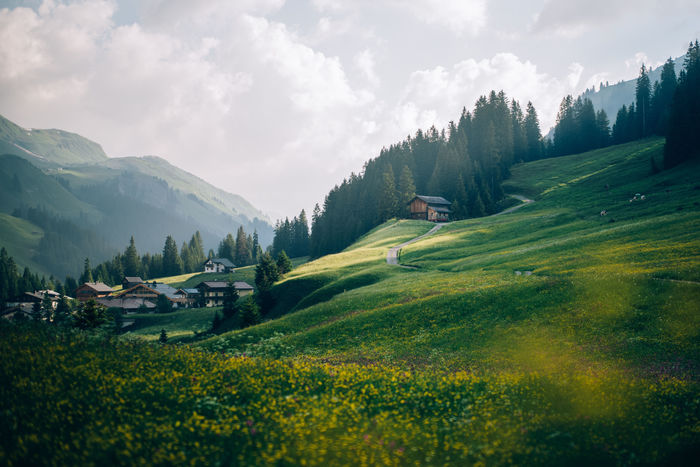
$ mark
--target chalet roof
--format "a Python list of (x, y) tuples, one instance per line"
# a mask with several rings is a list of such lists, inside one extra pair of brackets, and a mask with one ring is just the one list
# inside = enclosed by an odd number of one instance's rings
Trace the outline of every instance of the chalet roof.
[(159, 295), (164, 295), (171, 300), (175, 300), (178, 299), (176, 292), (178, 290), (167, 284), (155, 282), (143, 282), (121, 292), (118, 296), (122, 296), (138, 288), (146, 288), (150, 290)]
[(225, 267), (232, 268), (236, 267), (235, 266), (231, 261), (226, 258), (211, 258), (205, 262), (205, 264), (209, 262), (215, 263), (217, 264), (221, 264)]
[[(227, 281), (204, 281), (197, 285), (197, 288), (204, 287), (211, 289), (224, 289), (229, 286)], [(236, 281), (233, 283), (236, 290), (253, 290), (253, 287), (245, 282), (241, 281)]]
[(417, 198), (420, 199), (430, 205), (444, 205), (448, 206), (452, 203), (441, 197), (435, 196), (416, 195), (411, 201), (411, 202)]
[(188, 295), (199, 294), (200, 292), (198, 289), (194, 288), (181, 288), (176, 291), (177, 294)]
[(40, 301), (44, 299), (44, 297), (48, 295), (51, 300), (57, 300), (61, 297), (59, 293), (52, 290), (39, 290), (32, 292), (25, 292), (25, 296), (31, 298), (36, 299)]
[(101, 282), (86, 282), (86, 283), (79, 287), (87, 287), (97, 292), (108, 292), (110, 293), (114, 291), (112, 288)]
[(142, 283), (143, 281), (140, 277), (134, 276), (125, 276), (123, 280), (129, 283)]

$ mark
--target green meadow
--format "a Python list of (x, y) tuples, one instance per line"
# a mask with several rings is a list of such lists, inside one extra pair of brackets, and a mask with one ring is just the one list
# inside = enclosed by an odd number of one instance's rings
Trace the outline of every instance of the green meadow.
[[(166, 315), (139, 315), (129, 338), (103, 339), (77, 332), (63, 335), (45, 327), (28, 333), (21, 327), (0, 326), (0, 351), (7, 356), (0, 365), (0, 414), (0, 462), (7, 464), (82, 464), (305, 465), (694, 465), (700, 455), (700, 238), (700, 166), (687, 164), (655, 174), (651, 172), (651, 157), (660, 164), (664, 140), (650, 139), (591, 152), (514, 166), (505, 191), (535, 200), (511, 213), (450, 223), (434, 234), (404, 248), (399, 258), (404, 267), (386, 265), (387, 249), (429, 231), (432, 223), (397, 219), (379, 226), (342, 252), (299, 265), (271, 289), (275, 303), (262, 324), (183, 345), (158, 345), (153, 342), (163, 328), (175, 341), (209, 325), (213, 310), (186, 310)], [(193, 286), (196, 277), (180, 277), (174, 284)]]
[(327, 256), (293, 270), (275, 289), (278, 299), (272, 316), (280, 316), (254, 328), (230, 333), (205, 342), (205, 346), (234, 350), (273, 338), (291, 356), (304, 355), (342, 362), (376, 362), (414, 366), (438, 366), (479, 372), (496, 371), (535, 371), (549, 373), (598, 369), (628, 372), (646, 376), (667, 373), (680, 377), (694, 376), (700, 349), (700, 238), (700, 187), (697, 183), (697, 167), (682, 167), (652, 175), (650, 159), (662, 160), (663, 139), (651, 139), (572, 156), (543, 160), (514, 167), (506, 192), (525, 194), (536, 201), (508, 214), (450, 223), (434, 235), (404, 248), (399, 260), (413, 269), (387, 266), (384, 259), (388, 248), (430, 230), (430, 223), (418, 221), (393, 221), (376, 228), (342, 253)]

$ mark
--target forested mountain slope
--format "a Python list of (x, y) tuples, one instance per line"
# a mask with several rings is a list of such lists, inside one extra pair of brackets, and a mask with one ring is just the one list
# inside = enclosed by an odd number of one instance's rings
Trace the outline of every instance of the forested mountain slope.
[[(0, 154), (8, 153), (0, 158), (0, 212), (34, 224), (37, 231), (48, 232), (31, 261), (31, 265), (43, 265), (37, 270), (61, 277), (79, 274), (86, 256), (96, 264), (110, 257), (114, 252), (123, 249), (133, 235), (141, 252), (157, 252), (162, 250), (165, 237), (171, 234), (179, 244), (199, 230), (206, 249), (215, 248), (223, 237), (242, 226), (247, 233), (257, 231), (262, 246), (272, 243), (273, 230), (266, 215), (242, 197), (220, 189), (158, 157), (107, 158), (99, 145), (78, 135), (57, 130), (27, 130), (0, 116)], [(0, 240), (0, 244), (7, 244), (10, 255), (22, 260), (28, 255), (11, 247), (22, 242), (12, 234), (16, 229), (6, 228), (4, 232), (9, 236)], [(62, 259), (49, 257), (60, 251)]]

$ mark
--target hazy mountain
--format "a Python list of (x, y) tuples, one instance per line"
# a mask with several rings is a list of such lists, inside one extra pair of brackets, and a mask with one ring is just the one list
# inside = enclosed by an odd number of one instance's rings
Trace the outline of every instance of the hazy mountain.
[[(635, 102), (635, 94), (637, 77), (632, 79), (623, 81), (613, 84), (600, 83), (598, 89), (592, 88), (585, 91), (579, 96), (590, 99), (596, 111), (601, 109), (605, 111), (610, 122), (611, 128), (615, 121), (618, 110), (624, 105), (628, 106)], [(662, 67), (660, 66), (649, 71), (649, 77), (652, 84), (660, 79)], [(675, 69), (677, 76), (683, 66), (684, 56), (674, 59)], [(553, 126), (544, 138), (553, 139), (554, 131)]]
[[(242, 197), (222, 190), (158, 157), (151, 156), (141, 157), (108, 158), (99, 145), (76, 134), (55, 130), (26, 130), (0, 116), (0, 154), (9, 153), (0, 157), (0, 212), (35, 223), (37, 232), (50, 231), (59, 220), (63, 234), (44, 235), (43, 250), (37, 246), (37, 251), (46, 256), (49, 243), (74, 252), (79, 258), (58, 258), (45, 271), (59, 275), (76, 274), (75, 267), (84, 258), (74, 237), (88, 239), (93, 246), (90, 250), (98, 257), (90, 257), (94, 264), (105, 259), (115, 251), (124, 249), (133, 234), (140, 253), (161, 251), (166, 235), (173, 235), (179, 245), (199, 229), (206, 248), (216, 248), (220, 240), (229, 232), (234, 234), (241, 224), (247, 233), (257, 230), (263, 246), (272, 242), (273, 232), (268, 217)], [(0, 244), (17, 244), (17, 239), (0, 238)], [(4, 229), (4, 236), (11, 236), (12, 229)], [(7, 223), (9, 216), (2, 216), (0, 223)]]
[[(592, 89), (586, 90), (581, 97), (590, 99), (596, 110), (604, 109), (612, 125), (614, 123), (618, 110), (624, 105), (628, 106), (635, 101), (635, 94), (637, 77), (633, 79), (619, 82), (615, 84), (607, 85), (603, 84), (598, 90)], [(649, 71), (649, 78), (652, 85), (656, 81), (660, 80), (662, 68), (661, 66)], [(684, 56), (674, 59), (676, 74), (682, 69)]]
[(77, 134), (55, 129), (26, 129), (19, 126), (0, 115), (0, 153), (16, 154), (29, 160), (35, 165), (41, 167), (46, 167), (79, 163), (95, 163), (107, 160), (107, 156), (100, 145)]

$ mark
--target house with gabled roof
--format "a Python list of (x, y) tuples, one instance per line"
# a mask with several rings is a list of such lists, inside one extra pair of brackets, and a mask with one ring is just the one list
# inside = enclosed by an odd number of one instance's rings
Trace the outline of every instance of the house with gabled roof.
[(177, 296), (181, 298), (185, 302), (187, 307), (194, 307), (198, 304), (201, 293), (199, 289), (195, 288), (180, 288), (175, 292)]
[(75, 294), (77, 300), (82, 301), (86, 301), (91, 299), (95, 299), (102, 298), (108, 296), (114, 292), (112, 288), (101, 282), (86, 282), (77, 288)]
[(139, 284), (143, 283), (143, 281), (140, 277), (136, 276), (125, 276), (122, 282), (122, 288), (125, 290), (135, 286)]
[[(198, 284), (196, 287), (203, 295), (204, 303), (206, 307), (221, 306), (223, 305), (225, 290), (228, 286), (228, 282), (224, 281), (205, 281)], [(235, 281), (233, 284), (240, 297), (242, 297), (253, 293), (254, 288), (245, 282), (241, 281)]]
[(154, 281), (150, 282), (147, 281), (136, 285), (117, 294), (117, 298), (132, 298), (149, 300), (155, 303), (159, 295), (164, 295), (175, 306), (186, 306), (186, 300), (184, 300), (177, 294), (177, 290), (170, 285)]
[(409, 202), (410, 210), (410, 215), (412, 219), (417, 219), (426, 220), (434, 222), (445, 222), (449, 221), (449, 216), (452, 212), (449, 208), (452, 203), (442, 197), (434, 196), (417, 195)]
[(223, 273), (234, 272), (236, 267), (231, 261), (226, 258), (212, 258), (207, 260), (204, 264), (204, 273)]

